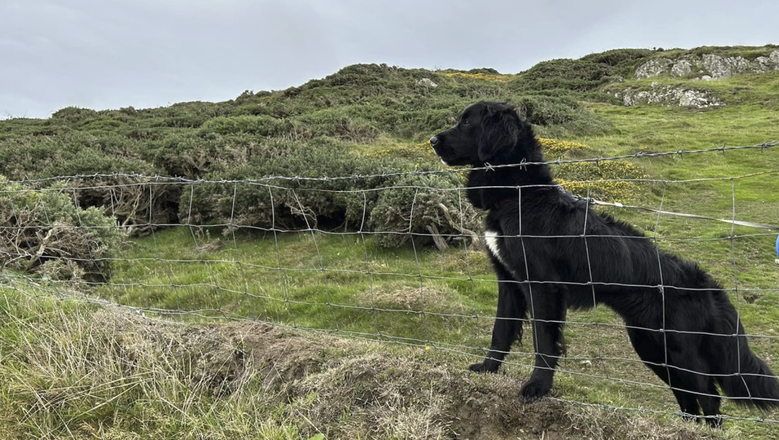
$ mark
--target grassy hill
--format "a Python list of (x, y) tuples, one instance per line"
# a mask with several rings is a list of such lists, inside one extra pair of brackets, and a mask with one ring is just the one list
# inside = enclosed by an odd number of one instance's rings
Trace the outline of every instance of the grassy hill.
[[(638, 361), (615, 314), (604, 308), (570, 314), (565, 334), (568, 348), (552, 398), (539, 406), (520, 406), (514, 397), (531, 364), (532, 336), (510, 356), (505, 375), (478, 378), (463, 371), (488, 346), (496, 299), (496, 282), (478, 240), (481, 216), (462, 202), (462, 175), (444, 170), (425, 142), (431, 135), (452, 124), (463, 107), (479, 99), (510, 101), (535, 126), (549, 160), (575, 161), (552, 167), (559, 182), (574, 193), (629, 205), (769, 224), (779, 223), (779, 147), (647, 158), (636, 154), (761, 144), (779, 138), (779, 69), (701, 81), (702, 71), (639, 77), (637, 68), (716, 57), (768, 63), (777, 46), (658, 50), (614, 50), (573, 60), (551, 60), (518, 74), (503, 74), (487, 68), (468, 71), (404, 69), (382, 65), (353, 65), (327, 77), (282, 91), (248, 93), (223, 103), (190, 102), (154, 109), (92, 110), (66, 107), (46, 119), (13, 119), (0, 122), (0, 218), (2, 228), (0, 306), (0, 428), (18, 438), (306, 438), (321, 433), (330, 438), (480, 438), (506, 434), (551, 438), (664, 438), (773, 438), (777, 425), (742, 419), (779, 419), (726, 404), (722, 410), (733, 418), (720, 433), (678, 422), (672, 394)], [(634, 210), (602, 208), (656, 237), (661, 248), (698, 261), (729, 289), (757, 354), (778, 370), (779, 268), (774, 262), (775, 232)], [(626, 106), (625, 96), (657, 96), (692, 92), (718, 105), (680, 105), (672, 100)], [(164, 321), (142, 319), (100, 306), (82, 304), (84, 298), (137, 308)], [(632, 160), (574, 162), (579, 159), (635, 154)], [(257, 320), (281, 325), (275, 328), (258, 325)]]

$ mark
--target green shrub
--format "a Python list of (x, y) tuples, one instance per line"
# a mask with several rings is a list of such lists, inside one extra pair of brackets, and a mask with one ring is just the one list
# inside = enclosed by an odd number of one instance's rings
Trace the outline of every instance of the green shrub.
[(264, 115), (258, 116), (224, 116), (211, 119), (204, 123), (199, 132), (207, 135), (212, 133), (223, 134), (236, 134), (245, 133), (260, 136), (279, 136), (288, 133), (291, 129), (291, 125), (288, 121)]
[(591, 54), (583, 57), (579, 60), (590, 62), (604, 64), (614, 67), (622, 65), (633, 64), (637, 61), (644, 60), (651, 56), (654, 52), (653, 50), (645, 49), (615, 49), (603, 52)]
[[(380, 195), (376, 188), (391, 185), (392, 177), (383, 175), (403, 169), (413, 169), (412, 163), (391, 158), (367, 158), (350, 153), (346, 145), (335, 140), (326, 138), (317, 138), (308, 143), (280, 142), (266, 144), (264, 152), (245, 165), (222, 172), (207, 175), (207, 183), (194, 183), (182, 192), (179, 208), (179, 217), (183, 223), (232, 223), (238, 226), (248, 226), (264, 228), (296, 229), (310, 227), (325, 229), (358, 229), (367, 226), (367, 217)], [(336, 179), (325, 179), (328, 177), (348, 177)]]
[[(120, 224), (134, 235), (150, 232), (151, 224), (175, 224), (178, 209), (177, 204), (179, 196), (174, 187), (158, 184), (153, 177), (147, 178), (128, 177), (123, 174), (153, 176), (165, 174), (160, 169), (141, 157), (145, 153), (137, 141), (114, 134), (99, 136), (76, 132), (70, 135), (43, 140), (35, 139), (17, 139), (0, 142), (0, 172), (14, 180), (29, 178), (49, 178), (62, 177), (63, 187), (68, 189), (82, 207), (103, 207), (119, 220)], [(68, 176), (91, 176), (77, 178)]]
[(377, 234), (375, 240), (376, 245), (387, 247), (398, 247), (413, 239), (415, 243), (424, 245), (434, 243), (440, 248), (446, 247), (446, 243), (464, 235), (470, 238), (475, 238), (474, 230), (478, 227), (478, 215), (465, 198), (465, 194), (456, 188), (463, 186), (461, 180), (454, 174), (413, 174), (400, 177), (392, 187), (381, 191), (375, 206), (370, 213), (370, 225)]
[(55, 122), (60, 122), (70, 124), (77, 124), (86, 121), (96, 119), (99, 113), (94, 110), (75, 107), (72, 106), (63, 108), (55, 112), (51, 116), (51, 120)]
[[(313, 131), (315, 135), (335, 137), (344, 140), (359, 143), (369, 143), (377, 137), (380, 131), (375, 125), (369, 122), (357, 112), (350, 108), (339, 107), (334, 109), (323, 109), (301, 117), (299, 120)], [(368, 110), (364, 108), (357, 108), (360, 110)]]
[(580, 105), (578, 101), (566, 95), (560, 96), (536, 95), (522, 95), (509, 101), (516, 105), (518, 113), (523, 116), (532, 124), (541, 127), (539, 133), (546, 136), (555, 137), (591, 135), (595, 135), (607, 132), (612, 127), (606, 120)]
[(243, 133), (228, 135), (213, 135), (204, 138), (191, 131), (169, 133), (163, 140), (156, 142), (150, 142), (148, 151), (152, 161), (155, 165), (163, 170), (166, 175), (197, 179), (202, 178), (209, 173), (220, 172), (233, 168), (246, 165), (253, 155), (262, 153), (258, 150), (258, 145), (264, 142), (275, 142), (275, 139), (270, 140)]
[(63, 190), (71, 194), (81, 207), (100, 207), (117, 219), (119, 225), (127, 235), (140, 236), (150, 234), (152, 230), (178, 223), (178, 202), (180, 198), (181, 185), (174, 183), (167, 183), (150, 175), (117, 175), (91, 176), (68, 180), (61, 184)]
[(572, 122), (584, 112), (578, 103), (572, 99), (543, 96), (522, 96), (516, 103), (518, 113), (522, 114), (531, 124), (546, 126), (567, 124)]
[(43, 190), (37, 190), (14, 183), (9, 183), (5, 177), (0, 176), (0, 266), (28, 273), (41, 273), (53, 279), (70, 281), (107, 282), (113, 273), (111, 258), (115, 257), (122, 240), (122, 234), (116, 226), (116, 220), (106, 214), (105, 209), (93, 207), (85, 209), (76, 207), (66, 188), (60, 185)]
[(158, 126), (178, 128), (196, 128), (200, 127), (211, 118), (201, 115), (188, 115), (186, 116), (177, 116), (164, 118), (154, 121), (153, 126)]
[(15, 118), (6, 120), (0, 119), (0, 141), (11, 140), (21, 137), (33, 137), (39, 139), (44, 139), (49, 136), (57, 136), (69, 133), (73, 129), (62, 123), (58, 123), (50, 119), (46, 120), (26, 118)]
[(512, 85), (520, 90), (537, 90), (562, 89), (581, 92), (594, 89), (614, 79), (616, 72), (610, 65), (601, 63), (583, 60), (558, 59), (539, 63), (521, 74), (515, 79), (511, 81)]
[(318, 220), (333, 221), (344, 220), (346, 209), (333, 191), (348, 190), (348, 180), (317, 181), (280, 179), (271, 179), (276, 176), (311, 178), (323, 178), (327, 176), (347, 176), (355, 172), (355, 164), (360, 158), (349, 153), (344, 145), (331, 139), (317, 138), (308, 143), (299, 143), (278, 141), (266, 144), (265, 154), (258, 154), (245, 164), (225, 171), (208, 174), (207, 181), (235, 181), (265, 179), (261, 182), (248, 182), (231, 183), (213, 182), (195, 185), (182, 193), (179, 215), (182, 220), (188, 219), (196, 223), (216, 221), (222, 223), (232, 221), (238, 225), (268, 228), (272, 226), (290, 228), (305, 226), (306, 222), (315, 225)]
[(88, 133), (75, 131), (67, 135), (47, 137), (23, 136), (0, 141), (0, 173), (12, 179), (64, 176), (82, 174), (125, 172), (130, 173), (156, 173), (155, 168), (142, 157), (143, 146), (137, 141), (114, 133), (110, 133), (98, 136)]

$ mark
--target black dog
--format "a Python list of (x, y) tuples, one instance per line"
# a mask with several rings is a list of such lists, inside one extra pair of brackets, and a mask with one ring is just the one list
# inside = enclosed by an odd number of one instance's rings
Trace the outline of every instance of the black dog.
[(521, 390), (521, 398), (528, 403), (549, 393), (557, 363), (563, 351), (562, 325), (568, 308), (588, 308), (599, 302), (612, 308), (624, 319), (630, 340), (642, 361), (670, 386), (683, 414), (689, 418), (703, 413), (709, 425), (720, 426), (720, 397), (716, 385), (738, 402), (765, 408), (779, 406), (779, 382), (763, 361), (751, 353), (738, 316), (722, 287), (696, 264), (658, 250), (647, 237), (629, 225), (592, 211), (586, 202), (557, 190), (549, 169), (543, 162), (543, 154), (529, 123), (519, 117), (513, 107), (502, 103), (480, 102), (465, 109), (456, 125), (429, 140), (444, 164), (478, 167), (469, 173), (467, 197), (474, 206), (487, 211), (485, 239), (499, 283), (498, 307), (490, 351), (484, 361), (469, 368), (478, 372), (496, 372), (510, 347), (522, 334), (522, 322), (529, 309), (534, 333), (535, 363), (533, 374)]

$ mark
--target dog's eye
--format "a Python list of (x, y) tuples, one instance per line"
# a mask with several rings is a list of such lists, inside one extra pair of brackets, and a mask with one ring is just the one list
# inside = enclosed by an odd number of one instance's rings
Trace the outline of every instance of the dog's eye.
[(466, 126), (470, 125), (470, 121), (467, 118), (462, 120), (462, 124)]

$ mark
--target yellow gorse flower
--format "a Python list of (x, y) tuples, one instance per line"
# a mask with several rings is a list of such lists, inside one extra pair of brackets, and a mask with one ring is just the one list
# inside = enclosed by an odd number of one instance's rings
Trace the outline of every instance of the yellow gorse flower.
[(548, 160), (551, 160), (556, 157), (564, 157), (569, 152), (590, 150), (590, 147), (577, 142), (560, 140), (547, 138), (540, 138), (539, 136), (538, 140), (541, 145)]
[(479, 73), (453, 72), (444, 72), (443, 75), (450, 78), (462, 78), (483, 80), (492, 81), (505, 82), (509, 80), (512, 76), (506, 75)]

